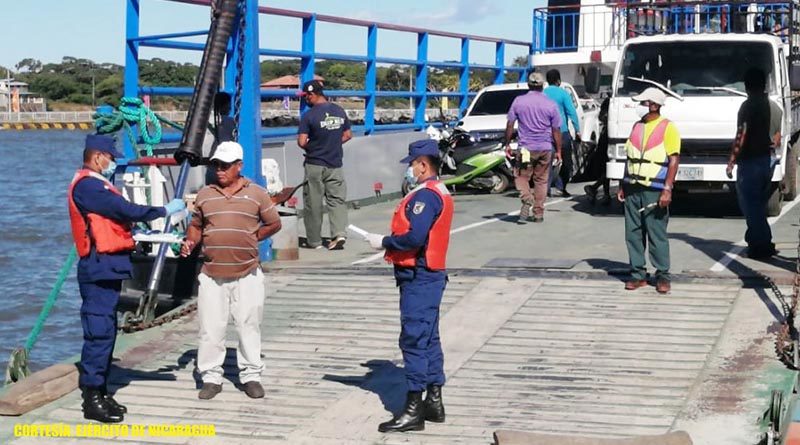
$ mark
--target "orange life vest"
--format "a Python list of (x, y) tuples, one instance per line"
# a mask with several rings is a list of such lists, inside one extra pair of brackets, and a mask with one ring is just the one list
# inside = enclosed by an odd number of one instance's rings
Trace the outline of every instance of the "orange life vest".
[(103, 181), (107, 190), (121, 196), (120, 192), (105, 178), (101, 175), (88, 169), (81, 169), (75, 175), (67, 191), (71, 226), (73, 237), (79, 257), (84, 257), (89, 255), (93, 243), (97, 253), (105, 254), (132, 251), (135, 245), (131, 232), (131, 225), (111, 219), (95, 213), (89, 213), (84, 217), (78, 208), (73, 197), (74, 186), (85, 177), (92, 177)]
[[(424, 254), (427, 268), (433, 270), (446, 270), (446, 257), (449, 243), (450, 231), (454, 209), (452, 197), (444, 184), (437, 180), (430, 180), (406, 196), (399, 204), (396, 209), (391, 224), (391, 231), (393, 236), (405, 235), (411, 228), (410, 221), (406, 216), (405, 209), (417, 191), (425, 188), (436, 193), (442, 201), (443, 207), (441, 212), (431, 228)], [(419, 249), (404, 251), (387, 250), (385, 256), (386, 261), (397, 266), (406, 267), (416, 267), (419, 254)]]

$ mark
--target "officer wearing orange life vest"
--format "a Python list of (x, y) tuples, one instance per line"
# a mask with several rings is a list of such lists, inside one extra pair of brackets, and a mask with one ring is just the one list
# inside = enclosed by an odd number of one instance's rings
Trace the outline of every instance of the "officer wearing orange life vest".
[[(367, 234), (366, 239), (375, 250), (386, 249), (385, 259), (393, 264), (396, 282), (400, 289), (401, 330), (399, 342), (403, 355), (408, 393), (403, 412), (379, 426), (379, 432), (423, 431), (425, 421), (444, 422), (445, 417), (441, 389), (445, 381), (442, 352), (439, 334), (439, 308), (447, 281), (446, 258), (453, 215), (453, 200), (446, 187), (437, 178), (440, 163), (438, 143), (432, 140), (420, 140), (409, 145), (409, 155), (400, 162), (410, 164), (405, 177), (413, 184), (419, 184), (400, 203), (395, 211), (391, 225), (392, 235)], [(422, 392), (427, 392), (423, 402)]]
[(681, 142), (679, 134), (674, 124), (660, 115), (661, 107), (666, 103), (666, 94), (659, 89), (650, 87), (631, 99), (639, 103), (641, 121), (635, 123), (626, 145), (627, 160), (624, 177), (617, 198), (624, 202), (625, 224), (625, 235), (631, 270), (631, 278), (625, 285), (625, 290), (634, 290), (647, 285), (646, 274), (645, 246), (649, 251), (650, 260), (655, 269), (655, 285), (658, 293), (667, 294), (671, 288), (669, 271), (670, 267), (669, 242), (667, 228), (673, 186), (678, 169)]
[(87, 135), (83, 157), (83, 167), (75, 174), (67, 193), (72, 234), (80, 260), (78, 264), (77, 275), (82, 300), (81, 313), (84, 341), (81, 355), (79, 385), (83, 394), (83, 410), (85, 418), (105, 422), (121, 422), (127, 409), (115, 401), (107, 392), (106, 386), (117, 330), (116, 306), (119, 299), (122, 280), (131, 278), (132, 267), (129, 256), (134, 247), (130, 223), (138, 221), (148, 221), (178, 212), (186, 208), (182, 200), (174, 200), (164, 207), (141, 206), (128, 202), (110, 181), (116, 168), (115, 158), (123, 156), (114, 148), (114, 138), (101, 135)]

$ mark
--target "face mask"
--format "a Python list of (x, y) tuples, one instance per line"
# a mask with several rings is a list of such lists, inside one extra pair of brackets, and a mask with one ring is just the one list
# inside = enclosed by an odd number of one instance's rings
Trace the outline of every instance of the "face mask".
[(410, 165), (406, 171), (405, 176), (406, 181), (409, 185), (413, 186), (417, 185), (418, 180), (417, 179), (414, 173), (412, 165), (411, 167)]
[(101, 171), (101, 175), (109, 179), (112, 177), (116, 169), (117, 165), (114, 160), (110, 160), (108, 166)]
[(643, 105), (637, 105), (636, 110), (636, 112), (639, 118), (644, 118), (648, 113), (649, 115), (649, 106)]

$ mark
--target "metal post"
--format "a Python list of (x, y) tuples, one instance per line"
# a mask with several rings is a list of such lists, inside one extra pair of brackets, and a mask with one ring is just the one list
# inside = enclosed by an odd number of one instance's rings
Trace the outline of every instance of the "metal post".
[(367, 94), (365, 105), (365, 116), (364, 120), (365, 128), (365, 134), (369, 134), (374, 130), (375, 124), (375, 118), (377, 78), (377, 65), (376, 61), (377, 53), (377, 37), (378, 29), (376, 25), (370, 25), (367, 29), (367, 57), (368, 59), (366, 67), (365, 87)]
[(94, 64), (91, 65), (92, 85), (92, 102), (93, 108), (96, 108), (96, 98), (95, 79), (95, 75)]
[(496, 42), (495, 72), (494, 84), (500, 84), (504, 83), (505, 51), (505, 42)]
[[(305, 53), (301, 59), (300, 86), (304, 83), (314, 79), (315, 69), (315, 44), (316, 22), (316, 14), (313, 14), (309, 17), (303, 19), (302, 28), (302, 36), (301, 51)], [(301, 115), (305, 113), (309, 107), (307, 103), (301, 100)]]
[(426, 119), (427, 97), (428, 63), (428, 49), (429, 35), (426, 31), (418, 34), (417, 59), (418, 63), (417, 66), (415, 92), (420, 95), (415, 97), (416, 109), (414, 119), (414, 124), (420, 128), (424, 127)]
[(470, 42), (468, 38), (461, 38), (461, 63), (459, 85), (461, 96), (460, 95), (459, 112), (459, 117), (461, 117), (469, 105), (469, 79), (470, 75), (469, 62), (469, 44)]
[(265, 181), (261, 171), (261, 155), (260, 132), (261, 127), (260, 108), (260, 75), (259, 52), (258, 5), (258, 0), (247, 0), (247, 11), (245, 19), (245, 34), (244, 57), (241, 76), (242, 88), (242, 95), (238, 136), (239, 142), (244, 150), (244, 163), (242, 174), (258, 184), (265, 185)]
[[(127, 4), (126, 13), (126, 47), (124, 77), (124, 96), (131, 97), (138, 97), (139, 68), (139, 44), (138, 40), (131, 40), (139, 37), (140, 7), (139, 0), (126, 0)], [(127, 158), (132, 159), (136, 157), (135, 150), (128, 138), (123, 138), (124, 148), (124, 153)]]

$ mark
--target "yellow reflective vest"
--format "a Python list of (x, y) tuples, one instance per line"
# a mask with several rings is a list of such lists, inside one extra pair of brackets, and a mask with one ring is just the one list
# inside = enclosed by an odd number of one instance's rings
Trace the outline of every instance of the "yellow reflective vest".
[(669, 163), (669, 159), (664, 141), (666, 131), (670, 121), (664, 118), (656, 126), (656, 127), (645, 141), (645, 122), (637, 122), (634, 126), (630, 136), (626, 143), (627, 162), (625, 175), (623, 181), (627, 184), (639, 184), (646, 187), (660, 190), (664, 188)]

